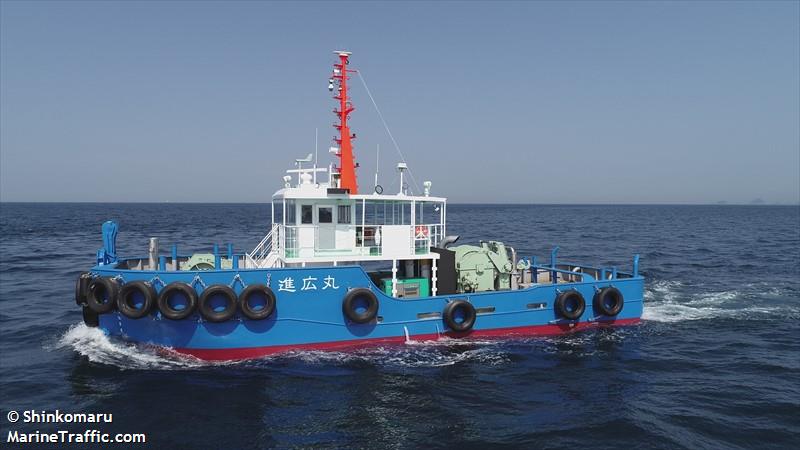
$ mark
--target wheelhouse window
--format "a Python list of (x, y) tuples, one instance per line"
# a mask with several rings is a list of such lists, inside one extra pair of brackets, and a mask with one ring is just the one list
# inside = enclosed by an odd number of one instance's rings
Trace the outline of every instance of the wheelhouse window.
[(285, 223), (288, 225), (296, 225), (296, 206), (294, 200), (286, 200), (285, 208), (286, 210), (286, 219)]
[(301, 224), (313, 224), (313, 205), (301, 205)]
[(405, 201), (366, 201), (366, 208), (365, 223), (379, 225), (407, 225), (411, 224), (411, 202)]
[(333, 208), (328, 206), (324, 207), (318, 207), (318, 221), (321, 225), (322, 223), (328, 224), (333, 223)]
[(352, 219), (351, 218), (351, 205), (338, 205), (338, 209), (337, 214), (338, 212), (337, 222), (340, 224), (350, 224)]

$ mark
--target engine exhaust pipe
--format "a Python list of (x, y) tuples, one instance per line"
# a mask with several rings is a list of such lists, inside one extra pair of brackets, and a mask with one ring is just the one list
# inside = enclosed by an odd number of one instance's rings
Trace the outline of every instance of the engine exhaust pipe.
[(441, 242), (439, 248), (446, 248), (451, 245), (458, 241), (460, 237), (460, 235), (455, 235), (453, 236), (445, 236)]

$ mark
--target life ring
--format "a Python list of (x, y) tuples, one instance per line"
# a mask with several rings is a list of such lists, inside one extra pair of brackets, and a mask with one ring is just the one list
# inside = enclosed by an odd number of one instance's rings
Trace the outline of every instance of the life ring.
[(419, 225), (415, 227), (415, 237), (418, 238), (426, 238), (429, 233), (428, 226)]
[(132, 319), (138, 319), (143, 317), (149, 313), (155, 301), (156, 295), (155, 291), (151, 284), (145, 281), (140, 280), (127, 283), (122, 286), (117, 297), (117, 309), (125, 316)]
[(620, 290), (612, 286), (608, 286), (597, 291), (594, 297), (593, 302), (594, 308), (605, 316), (615, 316), (621, 312), (624, 304), (624, 298)]
[[(238, 298), (239, 308), (244, 316), (252, 320), (260, 320), (268, 318), (274, 311), (276, 303), (276, 297), (272, 290), (267, 286), (260, 284), (251, 284), (244, 289), (240, 294)], [(261, 301), (264, 305), (260, 305)]]
[[(187, 284), (182, 282), (173, 282), (164, 287), (159, 294), (157, 300), (158, 309), (163, 317), (172, 320), (181, 320), (187, 318), (195, 311), (198, 301), (198, 295), (194, 288)], [(182, 305), (182, 308), (175, 307)]]
[(459, 332), (465, 332), (472, 329), (476, 320), (476, 311), (474, 307), (471, 303), (464, 300), (455, 300), (447, 304), (443, 312), (443, 318), (448, 327), (454, 331)]
[(119, 288), (118, 283), (110, 277), (96, 277), (89, 283), (86, 295), (87, 304), (92, 310), (98, 314), (102, 314), (110, 312), (114, 309)]
[[(198, 304), (199, 311), (202, 317), (210, 322), (223, 322), (232, 319), (236, 313), (237, 305), (237, 297), (233, 289), (226, 285), (213, 285), (204, 290), (200, 296)], [(222, 298), (225, 303), (223, 309), (219, 310), (212, 304), (212, 300), (218, 298)]]
[(342, 309), (345, 316), (354, 323), (362, 324), (370, 322), (377, 317), (379, 306), (378, 300), (376, 296), (370, 289), (364, 288), (356, 288), (349, 291), (344, 297), (342, 305)]
[(84, 305), (87, 303), (86, 296), (87, 290), (92, 278), (90, 272), (82, 272), (79, 276), (76, 281), (75, 292), (75, 298), (76, 304), (80, 305)]
[(555, 304), (555, 310), (558, 315), (565, 319), (572, 320), (578, 320), (585, 311), (585, 300), (581, 293), (576, 290), (572, 289), (561, 293), (556, 297)]

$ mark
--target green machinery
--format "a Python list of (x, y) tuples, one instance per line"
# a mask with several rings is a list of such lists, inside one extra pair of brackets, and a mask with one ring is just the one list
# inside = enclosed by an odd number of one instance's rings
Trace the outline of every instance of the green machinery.
[[(180, 269), (185, 271), (194, 270), (211, 270), (215, 269), (215, 258), (214, 254), (208, 253), (195, 253), (185, 262), (181, 264)], [(231, 269), (233, 265), (233, 261), (223, 258), (221, 260), (221, 269)]]
[(494, 241), (481, 241), (480, 246), (464, 245), (449, 247), (449, 250), (455, 251), (455, 263), (458, 292), (475, 292), (511, 289), (514, 273), (512, 260), (507, 249), (511, 249), (513, 258), (514, 248), (506, 247), (502, 242)]
[[(402, 298), (404, 297), (409, 298), (426, 297), (430, 296), (430, 284), (428, 278), (413, 278), (397, 279), (397, 297)], [(392, 278), (382, 278), (382, 289), (387, 295), (392, 296)]]

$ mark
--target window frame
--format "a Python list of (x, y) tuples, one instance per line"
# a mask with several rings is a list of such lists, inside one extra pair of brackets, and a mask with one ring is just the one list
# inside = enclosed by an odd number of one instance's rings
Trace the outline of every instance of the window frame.
[(342, 225), (352, 225), (352, 204), (338, 204), (336, 210), (337, 208), (337, 218), (336, 223)]
[[(317, 205), (316, 211), (317, 213), (317, 224), (334, 224), (334, 210), (333, 205)], [(325, 221), (322, 220), (322, 210), (329, 210), (329, 220)]]
[[(300, 213), (301, 224), (303, 225), (314, 224), (314, 205), (310, 204), (302, 204), (301, 207), (301, 215)], [(308, 207), (308, 215), (307, 217), (306, 213)], [(308, 218), (308, 222), (306, 219)]]

